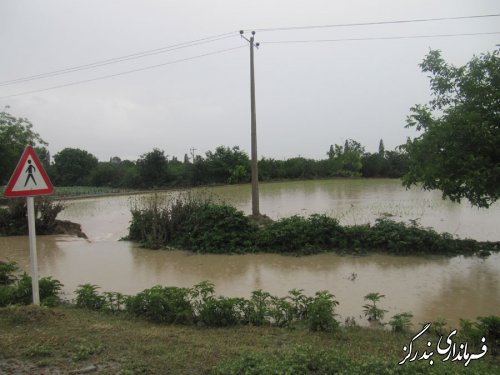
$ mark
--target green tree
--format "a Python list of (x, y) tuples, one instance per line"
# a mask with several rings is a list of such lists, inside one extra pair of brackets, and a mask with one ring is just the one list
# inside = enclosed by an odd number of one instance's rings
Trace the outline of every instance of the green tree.
[(167, 157), (163, 151), (155, 147), (151, 152), (143, 154), (136, 163), (141, 182), (144, 187), (160, 187), (165, 185), (169, 179), (167, 167), (168, 167), (168, 162)]
[(54, 156), (54, 164), (53, 169), (55, 176), (54, 180), (57, 185), (66, 186), (86, 186), (92, 184), (91, 177), (98, 166), (98, 159), (87, 151), (75, 148), (65, 148)]
[(208, 182), (223, 183), (233, 183), (246, 182), (249, 180), (250, 172), (250, 162), (246, 153), (240, 150), (238, 146), (231, 148), (223, 146), (220, 146), (216, 148), (215, 152), (210, 151), (206, 152), (206, 157), (205, 161), (207, 164)]
[(32, 123), (28, 120), (24, 118), (17, 118), (6, 112), (2, 111), (0, 114), (0, 185), (6, 184), (13, 172), (26, 146), (30, 145), (36, 148), (37, 154), (46, 168), (46, 158), (50, 157), (44, 146), (49, 145), (33, 129)]
[(464, 66), (456, 67), (445, 62), (439, 51), (431, 50), (420, 65), (423, 72), (430, 73), (430, 84), (433, 98), (428, 105), (417, 105), (411, 108), (411, 113), (407, 120), (407, 126), (422, 132), (420, 136), (409, 140), (401, 147), (407, 152), (409, 160), (409, 170), (402, 181), (406, 187), (419, 183), (426, 189), (437, 189), (442, 191), (443, 196), (458, 202), (463, 198), (468, 199), (474, 206), (488, 207), (500, 197), (500, 64), (499, 51), (483, 54), (478, 57), (474, 57)]

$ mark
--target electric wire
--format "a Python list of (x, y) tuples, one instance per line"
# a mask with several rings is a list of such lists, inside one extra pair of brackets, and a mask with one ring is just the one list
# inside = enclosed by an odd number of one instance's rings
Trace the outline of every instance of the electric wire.
[[(191, 41), (117, 57), (53, 71), (0, 82), (0, 86), (6, 86), (60, 75), (117, 63), (181, 49), (213, 42), (234, 37), (237, 32), (233, 31)], [(499, 17), (500, 14), (487, 14), (482, 15), (401, 20), (370, 22), (304, 26), (252, 29), (255, 31), (264, 32), (315, 29), (377, 25), (398, 24), (425, 22), (433, 22), (453, 20), (475, 19), (493, 17)], [(12, 94), (0, 97), (0, 99), (41, 92), (100, 80), (147, 70), (178, 63), (235, 50), (244, 47), (239, 46), (166, 62), (121, 72), (68, 83), (45, 88)], [(329, 39), (263, 41), (262, 44), (310, 43), (333, 42), (363, 41), (409, 39), (465, 36), (488, 35), (499, 34), (500, 32), (482, 32), (478, 33), (437, 34), (429, 35), (420, 35), (377, 37)]]
[(432, 38), (447, 37), (469, 36), (488, 35), (500, 34), (500, 31), (493, 32), (464, 33), (454, 34), (443, 34), (421, 35), (399, 36), (377, 37), (350, 38), (328, 39), (297, 40), (262, 41), (260, 44), (281, 44), (304, 43), (310, 43), (333, 42), (339, 42), (362, 41), (391, 40), (406, 39)]
[(152, 65), (144, 67), (112, 74), (102, 76), (84, 80), (77, 81), (59, 85), (46, 88), (22, 92), (8, 95), (0, 97), (0, 99), (4, 99), (24, 95), (36, 93), (82, 84), (124, 75), (138, 72), (152, 69), (174, 64), (188, 61), (219, 54), (242, 48), (246, 48), (246, 46), (237, 46), (239, 47), (234, 47), (198, 55), (176, 60), (169, 61), (164, 63)]
[(25, 77), (0, 82), (0, 86), (6, 86), (56, 76), (94, 68), (117, 63), (119, 62), (133, 60), (145, 57), (177, 50), (200, 45), (234, 37), (235, 32), (230, 32), (200, 39), (188, 42), (185, 42), (164, 47), (140, 52), (135, 53), (119, 57), (112, 58), (91, 63), (62, 69)]
[[(267, 28), (254, 29), (251, 31), (262, 32), (286, 31), (295, 30), (319, 29), (324, 28), (351, 27), (362, 26), (382, 25), (397, 24), (412, 23), (429, 22), (433, 22), (455, 20), (473, 19), (484, 18), (499, 17), (500, 14), (487, 14), (485, 15), (462, 16), (452, 17), (429, 18), (421, 19), (402, 20), (384, 21), (368, 22), (356, 23), (334, 24), (318, 25), (296, 26), (285, 27)], [(244, 31), (250, 31), (249, 29)]]

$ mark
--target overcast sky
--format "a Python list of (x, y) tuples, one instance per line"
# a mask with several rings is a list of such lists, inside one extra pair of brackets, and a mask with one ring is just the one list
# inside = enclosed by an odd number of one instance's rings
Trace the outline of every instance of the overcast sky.
[[(199, 155), (220, 145), (239, 146), (250, 154), (250, 96), (248, 43), (239, 36), (238, 30), (257, 30), (256, 39), (262, 46), (255, 52), (258, 155), (280, 159), (296, 156), (325, 158), (330, 144), (342, 143), (349, 138), (357, 140), (370, 151), (376, 151), (381, 137), (387, 149), (393, 149), (415, 133), (404, 127), (410, 106), (429, 101), (429, 80), (418, 66), (430, 48), (441, 50), (446, 61), (462, 66), (474, 55), (493, 50), (500, 41), (500, 34), (407, 39), (345, 40), (430, 35), (500, 32), (500, 17), (302, 29), (296, 27), (363, 23), (500, 14), (500, 2), (496, 0), (387, 0), (383, 1), (363, 0), (337, 1), (327, 0), (209, 0), (135, 0), (44, 0), (0, 0), (0, 111), (8, 104), (13, 115), (28, 118), (48, 144), (52, 155), (67, 147), (86, 149), (104, 162), (113, 156), (134, 160), (155, 147), (180, 158), (193, 146)], [(228, 37), (172, 51), (84, 70), (7, 85), (1, 83), (215, 36), (223, 34)], [(92, 79), (155, 65), (159, 67), (99, 80)], [(10, 95), (46, 89), (87, 80), (91, 82), (15, 96)], [(338, 40), (328, 42), (278, 43), (274, 41)], [(283, 31), (258, 29), (295, 28)]]

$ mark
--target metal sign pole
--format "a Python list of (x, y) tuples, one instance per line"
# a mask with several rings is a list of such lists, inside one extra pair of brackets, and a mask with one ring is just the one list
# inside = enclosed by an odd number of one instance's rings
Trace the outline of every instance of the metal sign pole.
[(31, 271), (32, 285), (33, 305), (40, 305), (39, 289), (38, 276), (38, 265), (37, 258), (36, 239), (35, 220), (34, 197), (29, 195), (27, 198), (27, 213), (28, 219), (29, 239), (30, 257)]

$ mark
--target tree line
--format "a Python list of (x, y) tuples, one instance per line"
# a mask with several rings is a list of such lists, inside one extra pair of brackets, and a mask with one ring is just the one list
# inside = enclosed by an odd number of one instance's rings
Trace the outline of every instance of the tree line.
[[(89, 186), (138, 189), (145, 188), (180, 187), (220, 184), (233, 184), (250, 182), (251, 176), (250, 160), (246, 152), (237, 147), (218, 146), (214, 151), (208, 151), (203, 155), (195, 155), (194, 160), (186, 154), (182, 161), (175, 157), (169, 157), (164, 150), (157, 148), (143, 154), (136, 161), (124, 160), (118, 157), (112, 157), (108, 162), (98, 161), (97, 157), (85, 150), (74, 148), (66, 148), (56, 154), (51, 161), (45, 148), (38, 146), (38, 154), (54, 185), (59, 186)], [(398, 151), (384, 151), (383, 148), (374, 154), (365, 152), (363, 147), (357, 141), (347, 140), (344, 146), (332, 145), (325, 159), (318, 160), (301, 157), (279, 160), (264, 157), (259, 162), (259, 180), (264, 181), (294, 179), (309, 179), (339, 177), (400, 177), (405, 173), (407, 163), (405, 155)], [(7, 167), (1, 179), (5, 183), (15, 166), (14, 162), (9, 171)]]

